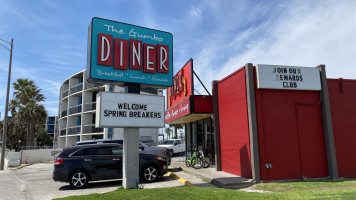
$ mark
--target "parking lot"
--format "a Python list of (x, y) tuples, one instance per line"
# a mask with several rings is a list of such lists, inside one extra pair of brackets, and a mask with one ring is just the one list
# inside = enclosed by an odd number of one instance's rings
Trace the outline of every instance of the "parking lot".
[[(94, 193), (103, 193), (113, 191), (122, 185), (121, 180), (90, 183), (86, 189), (74, 190), (68, 184), (61, 182), (53, 182), (52, 177), (53, 163), (38, 163), (15, 170), (11, 169), (3, 171), (0, 171), (0, 199), (9, 200), (17, 199), (18, 200), (43, 200), (63, 197), (75, 195), (82, 195)], [(185, 187), (182, 183), (166, 175), (159, 181), (154, 183), (144, 184), (139, 184), (140, 188), (146, 189), (151, 188), (174, 187)], [(175, 173), (180, 176), (199, 186), (215, 187), (212, 185), (204, 182), (193, 175), (171, 168), (172, 171), (176, 171)]]

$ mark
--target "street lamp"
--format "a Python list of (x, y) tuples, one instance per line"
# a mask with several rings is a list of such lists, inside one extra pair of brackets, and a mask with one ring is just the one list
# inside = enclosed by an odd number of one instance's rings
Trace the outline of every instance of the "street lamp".
[(11, 47), (10, 49), (5, 46), (1, 44), (0, 45), (9, 50), (10, 52), (10, 56), (9, 67), (8, 76), (7, 91), (5, 109), (4, 118), (3, 133), (2, 140), (1, 159), (0, 166), (0, 170), (4, 170), (4, 165), (5, 153), (6, 143), (7, 131), (8, 111), (9, 93), (10, 88), (11, 70), (12, 59), (13, 45), (13, 39), (11, 39), (11, 43), (6, 41), (2, 39), (0, 39), (2, 41), (11, 45)]

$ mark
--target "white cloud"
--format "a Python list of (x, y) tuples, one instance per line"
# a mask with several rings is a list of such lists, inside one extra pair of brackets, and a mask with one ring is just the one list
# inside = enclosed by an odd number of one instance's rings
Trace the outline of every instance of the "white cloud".
[(201, 17), (202, 12), (200, 8), (193, 6), (191, 6), (188, 13), (189, 13), (190, 16), (198, 20), (199, 21), (200, 21), (202, 16)]
[(225, 75), (235, 70), (237, 63), (243, 64), (247, 62), (271, 64), (279, 64), (299, 66), (315, 66), (319, 64), (326, 64), (326, 68), (328, 77), (337, 77), (342, 76), (348, 78), (355, 78), (355, 70), (349, 65), (353, 63), (353, 58), (356, 53), (356, 47), (354, 49), (356, 29), (356, 7), (337, 2), (329, 1), (314, 7), (304, 3), (296, 5), (290, 5), (290, 15), (286, 16), (274, 26), (270, 27), (266, 27), (265, 31), (269, 33), (266, 37), (262, 37), (253, 42), (244, 53), (231, 56), (229, 61), (225, 64), (221, 73)]

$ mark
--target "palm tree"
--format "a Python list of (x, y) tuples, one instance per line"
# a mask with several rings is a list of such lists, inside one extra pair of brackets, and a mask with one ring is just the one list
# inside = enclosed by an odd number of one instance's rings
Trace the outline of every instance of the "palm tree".
[(32, 80), (19, 78), (16, 83), (15, 81), (13, 84), (15, 92), (13, 93), (16, 100), (19, 101), (20, 104), (25, 105), (29, 103), (30, 102), (36, 102), (36, 103), (44, 101), (45, 99), (44, 95), (40, 93), (41, 91), (34, 83)]
[(11, 113), (14, 118), (14, 120), (20, 123), (27, 123), (27, 139), (26, 146), (34, 146), (35, 125), (39, 123), (39, 124), (43, 124), (47, 116), (47, 113), (43, 105), (38, 104), (46, 99), (42, 93), (41, 95), (41, 90), (36, 86), (32, 80), (19, 78), (16, 82), (13, 83), (14, 91), (14, 99), (10, 101), (10, 109)]
[(183, 129), (183, 126), (180, 124), (175, 124), (173, 125), (174, 129), (174, 134), (173, 138), (176, 139), (178, 139), (178, 133), (177, 135), (178, 129)]
[(171, 135), (172, 130), (169, 126), (168, 128), (165, 128), (165, 133), (167, 134), (168, 140), (170, 137), (170, 133)]
[(27, 136), (28, 145), (26, 146), (34, 146), (34, 140), (35, 130), (36, 124), (44, 124), (47, 116), (47, 112), (44, 107), (43, 105), (34, 103), (35, 102), (31, 102), (26, 105), (27, 106), (20, 107), (18, 111), (18, 115), (19, 121), (25, 122), (27, 125)]

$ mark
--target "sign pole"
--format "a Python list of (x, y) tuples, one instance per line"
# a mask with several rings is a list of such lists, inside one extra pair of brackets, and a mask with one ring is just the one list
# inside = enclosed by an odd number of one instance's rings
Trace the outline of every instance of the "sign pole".
[[(122, 184), (125, 189), (136, 189), (138, 188), (139, 178), (139, 128), (124, 128), (123, 143), (123, 175)], [(134, 93), (139, 94), (140, 92), (140, 86), (139, 84), (129, 83), (125, 83), (126, 89), (125, 87), (125, 91), (127, 89), (126, 93)]]
[(11, 41), (10, 57), (9, 66), (8, 76), (7, 91), (5, 109), (4, 123), (3, 130), (2, 142), (1, 157), (0, 170), (4, 170), (5, 153), (7, 136), (8, 111), (9, 93), (10, 89), (11, 71), (12, 60), (13, 44), (13, 38)]

